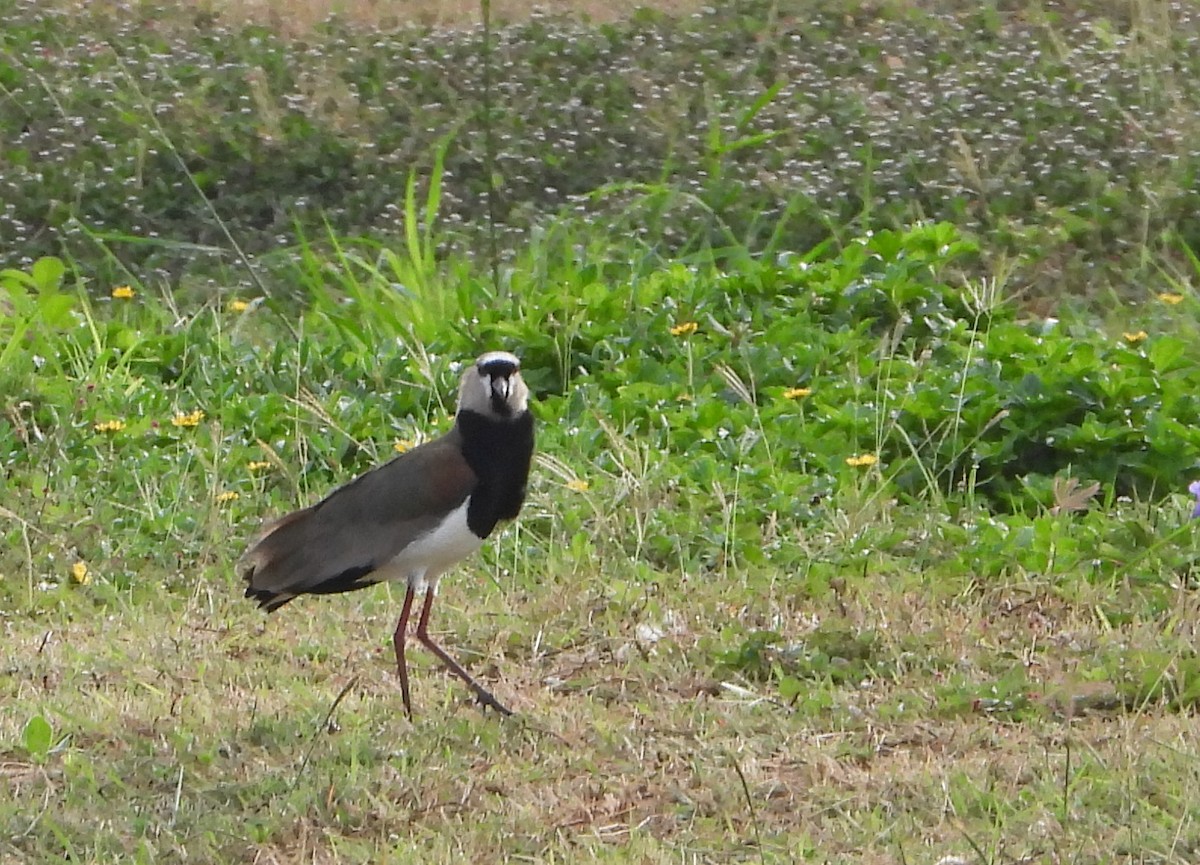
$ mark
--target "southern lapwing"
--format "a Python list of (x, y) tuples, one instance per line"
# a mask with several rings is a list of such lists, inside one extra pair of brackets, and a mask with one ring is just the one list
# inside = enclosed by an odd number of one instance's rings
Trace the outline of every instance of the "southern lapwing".
[(529, 392), (520, 375), (518, 358), (504, 351), (484, 353), (461, 377), (455, 424), (446, 435), (404, 453), (336, 490), (321, 502), (288, 515), (269, 525), (246, 553), (238, 565), (248, 585), (245, 593), (269, 613), (302, 594), (329, 594), (359, 589), (384, 581), (405, 582), (407, 588), (393, 640), (404, 708), (411, 720), (412, 712), (405, 652), (406, 629), (416, 592), (426, 592), (415, 636), (472, 689), (481, 704), (509, 716), (509, 711), (428, 635), (427, 627), (439, 577), (455, 563), (478, 550), (500, 521), (516, 518), (524, 500), (534, 444), (533, 418), (527, 406)]

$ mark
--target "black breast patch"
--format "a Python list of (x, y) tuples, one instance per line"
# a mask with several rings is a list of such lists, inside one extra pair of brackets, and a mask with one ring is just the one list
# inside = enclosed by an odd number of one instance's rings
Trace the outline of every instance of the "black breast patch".
[(534, 425), (532, 413), (526, 411), (512, 419), (493, 420), (471, 410), (461, 410), (456, 419), (463, 436), (463, 455), (479, 480), (471, 494), (467, 517), (468, 527), (479, 538), (487, 538), (500, 520), (511, 520), (517, 516), (524, 501), (534, 446)]

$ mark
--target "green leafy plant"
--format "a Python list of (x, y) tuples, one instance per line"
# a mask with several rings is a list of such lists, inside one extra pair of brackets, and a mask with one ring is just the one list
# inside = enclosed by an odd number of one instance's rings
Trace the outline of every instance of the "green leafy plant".
[(53, 732), (50, 722), (42, 715), (34, 715), (27, 721), (22, 731), (21, 744), (28, 755), (35, 760), (42, 761), (49, 755), (53, 742)]

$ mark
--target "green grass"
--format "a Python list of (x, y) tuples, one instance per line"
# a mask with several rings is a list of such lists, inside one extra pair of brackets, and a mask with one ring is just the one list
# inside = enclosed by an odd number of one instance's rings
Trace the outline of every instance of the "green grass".
[[(236, 196), (213, 208), (177, 189), (171, 215), (194, 227), (152, 241), (176, 255), (185, 239), (211, 241), (227, 262), (216, 268), (201, 248), (176, 281), (130, 253), (150, 227), (8, 237), (15, 266), (0, 273), (0, 862), (266, 862), (497, 861), (999, 863), (1195, 862), (1200, 848), (1196, 540), (1188, 483), (1200, 477), (1200, 359), (1191, 230), (1170, 206), (1147, 217), (1147, 235), (1120, 234), (1128, 213), (1090, 186), (1059, 216), (1078, 229), (1065, 245), (1045, 221), (1013, 243), (1030, 187), (997, 171), (990, 222), (947, 206), (952, 222), (902, 218), (879, 188), (860, 186), (862, 212), (840, 220), (786, 191), (769, 213), (739, 178), (792, 151), (773, 100), (714, 77), (706, 108), (743, 122), (706, 131), (703, 190), (680, 174), (614, 176), (588, 200), (617, 210), (539, 210), (528, 233), (501, 234), (498, 257), (466, 254), (461, 137), (442, 138), (390, 181), (398, 230), (367, 236), (334, 209), (296, 222), (283, 250), (261, 255), (257, 210)], [(535, 398), (539, 453), (524, 514), (444, 582), (432, 630), (518, 716), (486, 717), (426, 653), (412, 651), (415, 723), (404, 719), (389, 643), (401, 600), (392, 587), (298, 601), (268, 619), (243, 598), (232, 565), (260, 525), (449, 426), (458, 365), (493, 347), (517, 351)], [(646, 17), (571, 41), (572, 52), (654, 31), (671, 52), (635, 55), (668, 68), (717, 57), (696, 46), (721, 33), (708, 18), (679, 31)], [(1112, 235), (1123, 240), (1103, 279), (1084, 280), (1086, 304), (1059, 295), (1066, 258)], [(140, 112), (138, 89), (126, 81), (115, 118), (194, 156), (195, 139)], [(1093, 17), (1083, 30), (1041, 21), (1039, 34), (1084, 42), (1079, 70), (1123, 22)], [(301, 65), (308, 49), (249, 35), (234, 51)], [(50, 187), (20, 203), (88, 221), (88, 202), (54, 198)], [(1138, 61), (1132, 42), (1110, 55), (1114, 101)], [(1025, 24), (996, 18), (970, 49), (997, 62), (987, 35)], [(272, 174), (255, 182), (259, 197), (297, 192)], [(887, 42), (907, 18), (892, 8), (874, 35)], [(27, 90), (0, 76), (13, 111)], [(1139, 41), (1159, 61), (1182, 47)], [(279, 120), (260, 103), (240, 124)], [(188, 182), (216, 183), (184, 158)], [(132, 55), (155, 47), (124, 31)], [(328, 167), (317, 135), (308, 156)], [(14, 150), (0, 173), (26, 165)], [(1171, 88), (1141, 77), (1152, 97)], [(787, 228), (805, 214), (814, 233)]]
[[(1046, 356), (1068, 341), (1079, 359), (1059, 370), (1073, 393), (1103, 371), (1104, 386), (1134, 393), (1112, 420), (1093, 410), (1078, 425), (1117, 423), (1135, 403), (1154, 416), (1196, 369), (1191, 300), (1126, 310), (1126, 320), (1155, 334), (1132, 345), (1081, 319), (1046, 327), (1012, 321), (1002, 300), (983, 319), (968, 295), (937, 278), (959, 243), (948, 226), (926, 226), (811, 257), (803, 267), (744, 259), (739, 268), (617, 268), (531, 249), (500, 294), (468, 265), (435, 266), (414, 252), (373, 259), (349, 246), (329, 262), (311, 253), (295, 277), (313, 300), (300, 317), (273, 303), (241, 309), (226, 299), (184, 307), (142, 283), (131, 298), (95, 298), (50, 260), (7, 279), (3, 532), (0, 589), (6, 645), (0, 730), (4, 856), (27, 861), (240, 861), (256, 857), (361, 862), (418, 854), (426, 859), (637, 860), (908, 861), (962, 854), (969, 861), (1187, 861), (1195, 850), (1196, 749), (1187, 731), (1200, 690), (1192, 633), (1195, 536), (1183, 487), (1198, 450), (1194, 435), (1130, 440), (1109, 433), (1073, 452), (1058, 475), (1103, 481), (1091, 498), (1031, 470), (998, 486), (1005, 464), (984, 460), (981, 442), (1005, 442), (995, 406), (976, 413), (970, 403), (995, 397), (1026, 426), (1042, 416), (1006, 392), (1005, 378), (959, 374), (1000, 349), (1018, 379), (1047, 371), (1006, 347), (1035, 332)], [(461, 688), (426, 658), (415, 675), (416, 724), (403, 719), (389, 648), (399, 598), (385, 587), (343, 597), (304, 599), (267, 620), (242, 598), (231, 565), (259, 524), (385, 458), (397, 440), (421, 440), (446, 428), (456, 362), (499, 344), (520, 351), (537, 398), (540, 454), (525, 515), (447, 582), (434, 624), (441, 637), (520, 714), (510, 722), (480, 715)], [(939, 375), (950, 376), (942, 423), (917, 436)], [(940, 326), (896, 328), (914, 303)], [(1173, 489), (1154, 488), (1157, 471), (1180, 473)], [(876, 293), (853, 292), (867, 266)], [(967, 473), (941, 465), (971, 452)], [(862, 250), (889, 251), (892, 271)]]
[(296, 232), (391, 239), (404, 232), (404, 184), (410, 168), (427, 182), (438, 146), (445, 144), (442, 250), (514, 254), (567, 212), (602, 232), (636, 237), (646, 252), (670, 258), (717, 248), (805, 252), (824, 241), (924, 219), (949, 220), (989, 237), (989, 262), (972, 275), (1007, 271), (1018, 296), (1043, 315), (1066, 295), (1092, 302), (1154, 294), (1190, 271), (1179, 242), (1200, 243), (1196, 183), (1200, 17), (1192, 4), (1076, 2), (1004, 12), (974, 3), (733, 1), (675, 21), (650, 12), (599, 26), (540, 14), (496, 29), (488, 54), (477, 30), (405, 28), (343, 14), (293, 40), (270, 29), (174, 2), (91, 4), (17, 4), (0, 37), (0, 126), (14, 131), (0, 158), (0, 258), (20, 265), (64, 249), (106, 282), (157, 271), (188, 286), (253, 285), (231, 243), (271, 264), (291, 256)]

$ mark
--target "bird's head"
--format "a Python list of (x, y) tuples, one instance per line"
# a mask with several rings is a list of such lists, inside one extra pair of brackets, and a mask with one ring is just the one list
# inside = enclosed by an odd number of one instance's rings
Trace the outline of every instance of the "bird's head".
[(461, 380), (458, 405), (459, 411), (469, 410), (485, 417), (504, 420), (513, 418), (527, 411), (529, 392), (520, 375), (520, 361), (515, 355), (501, 351), (492, 351), (481, 355), (472, 366), (465, 371)]

